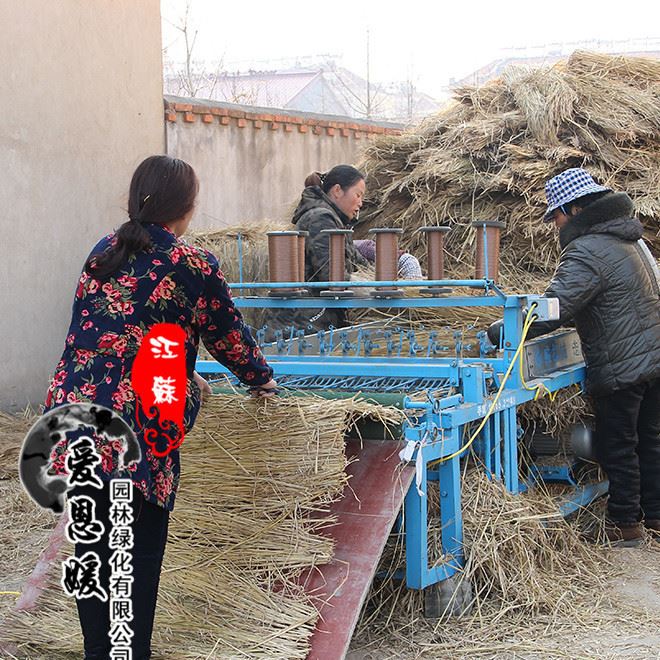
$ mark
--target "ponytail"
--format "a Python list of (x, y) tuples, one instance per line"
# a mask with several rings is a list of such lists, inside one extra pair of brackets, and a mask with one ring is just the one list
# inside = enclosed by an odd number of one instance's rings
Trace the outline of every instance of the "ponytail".
[(114, 272), (133, 255), (139, 252), (147, 251), (152, 245), (150, 235), (144, 225), (135, 220), (129, 220), (121, 225), (116, 232), (111, 246), (102, 253), (90, 256), (85, 264), (84, 271), (95, 279), (104, 280)]
[(101, 254), (89, 256), (84, 268), (85, 272), (96, 279), (104, 280), (115, 272), (135, 254), (149, 250), (152, 245), (151, 237), (145, 225), (154, 224), (161, 226), (183, 217), (193, 209), (198, 190), (198, 180), (192, 167), (182, 160), (165, 156), (153, 156), (144, 160), (137, 168), (132, 178), (129, 191), (128, 210), (129, 220), (119, 227), (109, 248)]
[(325, 175), (320, 172), (313, 172), (307, 176), (304, 182), (304, 186), (307, 187), (314, 186), (318, 187), (322, 187), (323, 181)]

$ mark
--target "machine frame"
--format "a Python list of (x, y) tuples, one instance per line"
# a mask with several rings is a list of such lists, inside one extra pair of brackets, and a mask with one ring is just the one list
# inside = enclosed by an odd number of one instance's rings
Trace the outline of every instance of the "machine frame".
[[(354, 308), (501, 308), (504, 322), (500, 351), (488, 353), (488, 342), (483, 342), (479, 357), (463, 357), (458, 349), (454, 356), (435, 356), (432, 345), (415, 347), (414, 338), (406, 355), (388, 350), (388, 356), (373, 356), (366, 340), (360, 342), (360, 329), (354, 329), (351, 342), (346, 328), (318, 332), (313, 339), (301, 329), (268, 345), (265, 351), (277, 378), (291, 378), (307, 387), (311, 381), (317, 389), (331, 390), (339, 386), (358, 388), (368, 379), (386, 389), (387, 383), (423, 383), (434, 391), (420, 398), (413, 389), (402, 401), (408, 417), (401, 434), (407, 449), (405, 458), (415, 462), (417, 475), (404, 500), (405, 578), (408, 588), (423, 589), (449, 579), (464, 566), (460, 460), (470, 449), (463, 443), (467, 427), (481, 421), (481, 428), (472, 445), (489, 477), (502, 481), (511, 493), (521, 493), (536, 480), (573, 482), (574, 491), (559, 507), (562, 514), (570, 513), (608, 491), (606, 481), (581, 487), (574, 483), (570, 466), (560, 466), (551, 470), (533, 466), (526, 478), (521, 479), (518, 452), (519, 427), (516, 414), (518, 406), (535, 398), (541, 390), (552, 393), (571, 386), (584, 387), (585, 363), (557, 355), (562, 343), (551, 335), (539, 349), (546, 355), (544, 373), (525, 382), (522, 370), (512, 368), (515, 360), (523, 358), (518, 348), (523, 340), (525, 320), (531, 305), (537, 305), (542, 315), (552, 313), (537, 295), (507, 295), (490, 279), (413, 281), (281, 282), (231, 283), (233, 289), (251, 293), (268, 288), (270, 295), (238, 295), (234, 300), (238, 308), (285, 309)], [(394, 298), (277, 297), (278, 289), (327, 289), (340, 286), (360, 291), (367, 287), (395, 287), (399, 289), (435, 287), (472, 289), (476, 295), (414, 296)], [(436, 481), (439, 490), (442, 557), (431, 566), (428, 551), (428, 487)], [(215, 361), (198, 360), (197, 369), (201, 374), (229, 373)], [(337, 347), (342, 347), (342, 354), (334, 354)]]

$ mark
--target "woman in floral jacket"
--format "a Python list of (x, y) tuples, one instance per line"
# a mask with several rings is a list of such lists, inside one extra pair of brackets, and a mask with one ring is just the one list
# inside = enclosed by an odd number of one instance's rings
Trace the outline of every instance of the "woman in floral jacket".
[[(141, 462), (131, 464), (128, 470), (134, 484), (133, 627), (133, 659), (150, 658), (150, 644), (160, 571), (167, 535), (168, 514), (173, 507), (179, 476), (179, 451), (175, 449), (160, 458), (153, 453), (136, 418), (138, 404), (131, 382), (132, 366), (142, 339), (158, 323), (176, 324), (185, 331), (185, 357), (188, 376), (184, 417), (185, 432), (191, 430), (200, 406), (202, 389), (210, 391), (208, 385), (194, 370), (199, 341), (203, 341), (210, 353), (257, 393), (269, 396), (276, 385), (270, 369), (236, 308), (215, 256), (204, 250), (192, 247), (179, 239), (190, 223), (199, 185), (193, 169), (183, 161), (165, 156), (153, 156), (140, 163), (129, 187), (128, 220), (115, 233), (102, 239), (91, 252), (80, 278), (74, 300), (72, 319), (62, 355), (47, 395), (46, 409), (77, 401), (92, 401), (118, 412), (135, 430), (141, 449)], [(78, 599), (77, 604), (85, 641), (85, 659), (108, 658), (110, 652), (108, 603), (96, 598)], [(105, 482), (128, 474), (118, 470), (119, 444), (98, 444), (97, 449), (100, 455), (99, 476)], [(102, 560), (101, 579), (109, 579), (109, 551), (106, 537), (96, 545), (76, 544), (76, 556), (95, 550)], [(96, 501), (96, 519), (107, 520), (109, 501), (107, 490), (87, 487), (79, 489)], [(55, 471), (64, 472), (66, 440), (54, 452)]]

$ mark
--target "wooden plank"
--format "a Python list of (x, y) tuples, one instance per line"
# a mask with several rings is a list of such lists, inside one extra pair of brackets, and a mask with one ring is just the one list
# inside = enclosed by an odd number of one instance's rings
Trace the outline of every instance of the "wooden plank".
[(337, 517), (338, 522), (323, 531), (335, 541), (335, 553), (332, 563), (314, 568), (302, 577), (305, 590), (312, 598), (321, 615), (312, 639), (308, 660), (338, 660), (345, 657), (355, 627), (388, 537), (415, 473), (413, 466), (401, 468), (398, 456), (402, 444), (397, 442), (372, 440), (348, 440), (346, 450), (348, 458), (358, 458), (348, 466), (347, 471), (351, 478), (342, 498), (332, 505), (328, 514)]

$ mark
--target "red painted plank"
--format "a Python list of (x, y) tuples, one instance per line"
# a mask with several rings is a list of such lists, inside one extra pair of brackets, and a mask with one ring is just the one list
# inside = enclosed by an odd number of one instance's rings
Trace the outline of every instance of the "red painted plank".
[(401, 469), (398, 454), (402, 444), (391, 441), (363, 440), (361, 449), (359, 440), (348, 440), (346, 450), (347, 456), (359, 459), (348, 465), (347, 472), (352, 477), (341, 499), (332, 505), (328, 514), (337, 517), (338, 523), (327, 528), (324, 532), (335, 540), (335, 553), (332, 563), (317, 567), (302, 578), (305, 590), (312, 597), (321, 614), (312, 639), (308, 660), (332, 660), (345, 658), (354, 629), (378, 565), (385, 544), (415, 473), (413, 467), (407, 466)]

